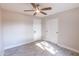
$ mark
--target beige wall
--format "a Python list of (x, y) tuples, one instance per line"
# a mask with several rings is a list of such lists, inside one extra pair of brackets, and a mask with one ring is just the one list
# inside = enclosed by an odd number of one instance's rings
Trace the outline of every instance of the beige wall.
[[(56, 18), (56, 19), (58, 19), (58, 31), (60, 32), (58, 33), (58, 43), (57, 44), (58, 44), (61, 46), (71, 49), (71, 50), (78, 51), (79, 52), (79, 8), (71, 9), (71, 10), (65, 11), (54, 15), (48, 16), (49, 17), (43, 18), (43, 22), (46, 23), (44, 21), (52, 19), (52, 20)], [(43, 28), (43, 31), (45, 33), (44, 30), (45, 28)], [(45, 27), (45, 26), (42, 26)], [(44, 24), (43, 24), (44, 25)], [(51, 25), (52, 26), (52, 25)], [(44, 36), (44, 35), (43, 36)], [(52, 37), (53, 37), (53, 36)]]
[(33, 20), (36, 19), (37, 19), (37, 18), (30, 16), (29, 16), (22, 14), (10, 11), (6, 10), (4, 10), (2, 11), (3, 17), (2, 15), (3, 19), (3, 34), (4, 38), (3, 36), (5, 48), (6, 49), (18, 46), (19, 45), (25, 44), (33, 41)]

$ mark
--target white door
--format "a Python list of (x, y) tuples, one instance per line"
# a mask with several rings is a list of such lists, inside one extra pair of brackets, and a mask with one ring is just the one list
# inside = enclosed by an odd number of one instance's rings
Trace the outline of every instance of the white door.
[(39, 19), (34, 19), (33, 22), (33, 36), (34, 38), (32, 39), (36, 40), (40, 40), (41, 38), (41, 20)]
[(56, 19), (51, 19), (50, 21), (50, 19), (46, 21), (46, 34), (45, 39), (54, 43), (57, 43), (58, 31), (58, 20)]

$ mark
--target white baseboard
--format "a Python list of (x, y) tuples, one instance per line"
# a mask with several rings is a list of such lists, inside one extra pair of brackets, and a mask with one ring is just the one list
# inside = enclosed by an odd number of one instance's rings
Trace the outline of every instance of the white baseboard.
[(12, 45), (4, 48), (4, 50), (16, 47), (26, 44), (33, 42), (35, 41), (33, 40), (34, 41), (26, 42), (20, 43), (16, 45)]
[[(54, 44), (57, 44), (59, 46), (70, 50), (79, 53), (79, 50), (76, 50), (76, 49), (67, 46), (69, 46), (62, 45), (58, 43), (54, 43)], [(45, 40), (45, 41), (49, 41), (49, 40)], [(51, 42), (51, 41), (50, 42)], [(53, 43), (53, 42), (52, 42)]]
[(79, 53), (79, 50), (77, 50), (73, 48), (63, 45), (59, 44), (56, 44), (59, 46), (70, 50), (75, 52)]

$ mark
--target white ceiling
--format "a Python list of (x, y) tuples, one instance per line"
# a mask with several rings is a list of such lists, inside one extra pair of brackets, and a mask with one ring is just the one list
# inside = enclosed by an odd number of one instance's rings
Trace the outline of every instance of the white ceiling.
[[(39, 2), (40, 6), (39, 8), (48, 7), (46, 6), (52, 7), (52, 10), (46, 11), (45, 11), (48, 15), (47, 14), (46, 16), (54, 14), (60, 12), (74, 8), (79, 7), (79, 3), (40, 3)], [(31, 10), (32, 9), (32, 5), (31, 7), (30, 3), (0, 3), (0, 6), (5, 9), (17, 12), (22, 13), (28, 15), (33, 15), (34, 12), (33, 11), (29, 12), (24, 12), (24, 10)], [(39, 14), (35, 16), (41, 17), (44, 17), (45, 15)]]

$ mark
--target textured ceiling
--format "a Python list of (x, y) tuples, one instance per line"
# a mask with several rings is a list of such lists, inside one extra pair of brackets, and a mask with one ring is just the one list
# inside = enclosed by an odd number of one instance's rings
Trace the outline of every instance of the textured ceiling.
[[(40, 7), (39, 5), (39, 8), (48, 7), (52, 7), (52, 10), (44, 11), (45, 12), (49, 15), (47, 15), (45, 16), (47, 16), (60, 12), (74, 8), (79, 7), (79, 4), (77, 3), (39, 3)], [(33, 9), (31, 5), (29, 4), (31, 3), (0, 3), (0, 5), (3, 9), (7, 9), (8, 10), (17, 12), (22, 13), (28, 15), (33, 15), (34, 12), (33, 11), (29, 12), (24, 12), (24, 10), (29, 10)], [(43, 15), (40, 13), (35, 16), (41, 17), (44, 17), (45, 15)]]

